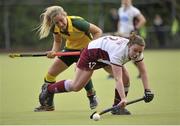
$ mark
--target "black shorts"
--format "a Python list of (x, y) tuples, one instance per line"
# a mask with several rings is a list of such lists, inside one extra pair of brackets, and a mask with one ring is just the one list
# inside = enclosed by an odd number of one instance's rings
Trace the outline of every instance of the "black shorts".
[[(57, 57), (61, 60), (68, 66), (72, 65), (72, 64), (77, 62), (80, 56), (59, 56), (61, 57)], [(64, 48), (62, 52), (72, 52), (79, 51), (81, 50), (77, 50), (69, 49), (65, 48), (65, 50)]]

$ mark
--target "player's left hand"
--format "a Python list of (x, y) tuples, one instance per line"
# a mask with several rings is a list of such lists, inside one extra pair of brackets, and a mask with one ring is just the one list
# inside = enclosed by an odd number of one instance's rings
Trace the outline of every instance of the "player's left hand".
[(144, 97), (144, 101), (147, 103), (153, 100), (154, 96), (154, 94), (150, 91), (152, 90), (145, 89)]

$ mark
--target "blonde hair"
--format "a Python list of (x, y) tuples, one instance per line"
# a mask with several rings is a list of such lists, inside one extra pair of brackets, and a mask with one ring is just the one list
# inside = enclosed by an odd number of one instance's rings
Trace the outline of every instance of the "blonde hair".
[(50, 32), (50, 30), (53, 24), (53, 18), (57, 15), (59, 14), (63, 16), (66, 16), (67, 14), (61, 6), (49, 6), (51, 7), (47, 7), (44, 12), (40, 15), (41, 21), (42, 19), (41, 23), (38, 28), (39, 35), (40, 39), (44, 38), (48, 36)]
[(140, 36), (135, 34), (137, 33), (133, 32), (132, 32), (129, 38), (129, 43), (127, 44), (137, 44), (141, 46), (145, 46), (146, 45), (144, 39)]

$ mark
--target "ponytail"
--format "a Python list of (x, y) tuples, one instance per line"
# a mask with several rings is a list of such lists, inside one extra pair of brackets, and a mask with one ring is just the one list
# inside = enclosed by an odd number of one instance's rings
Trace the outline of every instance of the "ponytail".
[(137, 44), (141, 46), (145, 46), (146, 45), (144, 39), (138, 35), (137, 36), (135, 32), (132, 32), (130, 35), (129, 40), (129, 44)]
[(50, 30), (53, 24), (53, 18), (57, 15), (59, 14), (63, 16), (67, 16), (67, 14), (62, 7), (58, 6), (53, 6), (46, 8), (44, 12), (44, 14), (43, 12), (40, 16), (41, 20), (41, 23), (38, 28), (39, 35), (40, 39), (44, 38), (48, 36), (50, 32)]

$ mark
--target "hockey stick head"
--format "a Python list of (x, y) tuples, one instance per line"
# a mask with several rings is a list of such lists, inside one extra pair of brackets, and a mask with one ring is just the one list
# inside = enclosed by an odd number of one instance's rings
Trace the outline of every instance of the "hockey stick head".
[[(111, 112), (111, 111), (120, 109), (120, 106), (118, 105), (114, 106), (103, 110), (100, 112), (99, 111), (99, 115), (102, 115), (106, 113)], [(128, 102), (127, 103), (126, 105), (128, 105), (139, 102), (144, 100), (144, 97), (142, 97)], [(93, 115), (98, 112), (95, 112), (91, 114), (90, 119), (93, 119)]]
[(98, 112), (96, 111), (94, 112), (90, 115), (90, 119), (93, 119), (93, 115)]

